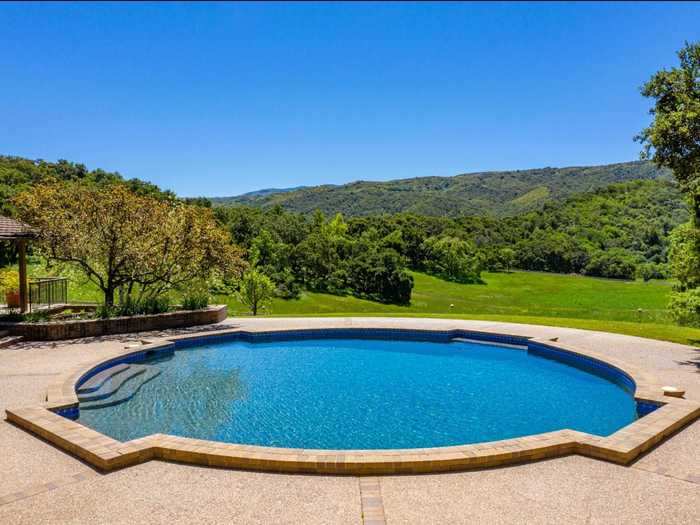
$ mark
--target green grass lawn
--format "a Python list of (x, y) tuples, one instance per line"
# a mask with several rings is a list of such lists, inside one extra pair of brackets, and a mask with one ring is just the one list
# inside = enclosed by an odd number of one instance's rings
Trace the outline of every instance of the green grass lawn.
[[(666, 281), (623, 281), (557, 274), (529, 272), (483, 273), (485, 284), (471, 285), (452, 283), (420, 273), (413, 273), (415, 284), (410, 307), (387, 305), (355, 298), (304, 292), (299, 299), (289, 300), (275, 299), (266, 310), (268, 316), (401, 316), (442, 317), (504, 321), (598, 330), (691, 344), (700, 345), (700, 329), (681, 327), (673, 325), (666, 310), (671, 284)], [(100, 301), (100, 296), (95, 287), (77, 277), (71, 277), (68, 297), (73, 301)], [(215, 301), (229, 305), (229, 315), (248, 315), (246, 308), (231, 296), (218, 296)], [(30, 275), (41, 275), (45, 273), (38, 265), (30, 265)]]
[[(700, 344), (700, 329), (681, 327), (673, 325), (665, 309), (671, 289), (670, 283), (663, 281), (620, 281), (579, 276), (529, 272), (483, 273), (484, 285), (467, 285), (448, 282), (420, 273), (414, 273), (415, 284), (411, 305), (404, 307), (377, 303), (354, 298), (306, 292), (297, 300), (274, 300), (267, 310), (268, 314), (281, 316), (304, 315), (332, 316), (336, 315), (449, 317), (454, 318), (493, 320), (580, 328), (606, 331), (672, 341), (687, 344)], [(247, 315), (246, 309), (235, 298), (226, 296), (216, 299), (229, 305), (231, 315)]]

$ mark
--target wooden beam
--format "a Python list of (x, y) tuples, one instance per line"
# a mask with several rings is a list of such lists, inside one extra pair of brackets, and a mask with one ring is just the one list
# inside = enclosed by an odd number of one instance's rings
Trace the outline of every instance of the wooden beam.
[(28, 308), (28, 282), (27, 273), (26, 250), (26, 241), (20, 238), (17, 243), (19, 262), (19, 275), (20, 287), (19, 291), (20, 299), (20, 311), (23, 313), (27, 312)]

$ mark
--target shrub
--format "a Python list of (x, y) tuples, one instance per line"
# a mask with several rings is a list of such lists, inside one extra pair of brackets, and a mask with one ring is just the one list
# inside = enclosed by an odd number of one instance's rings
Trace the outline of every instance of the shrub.
[(139, 303), (138, 314), (147, 315), (165, 313), (170, 311), (170, 302), (169, 297), (164, 295), (162, 296), (150, 297), (143, 300)]
[(186, 294), (183, 298), (181, 307), (185, 310), (194, 310), (203, 309), (207, 307), (209, 303), (209, 296), (207, 292), (201, 291), (193, 291)]
[(134, 299), (129, 295), (122, 302), (117, 305), (111, 306), (103, 304), (96, 308), (95, 317), (102, 319), (107, 319), (113, 317), (127, 317), (139, 315), (149, 315), (163, 313), (170, 311), (170, 299), (166, 296), (159, 296), (143, 299), (140, 301)]
[(0, 292), (5, 293), (19, 290), (19, 276), (17, 270), (10, 268), (5, 268), (0, 271)]
[(95, 312), (95, 318), (102, 319), (108, 319), (115, 316), (115, 307), (104, 304), (97, 305)]
[(671, 299), (669, 305), (669, 309), (673, 318), (678, 324), (686, 326), (700, 327), (700, 288), (696, 288), (685, 292), (676, 292), (671, 295)]
[(127, 296), (124, 301), (120, 303), (112, 308), (113, 315), (118, 316), (131, 316), (140, 314), (139, 303), (130, 296)]
[(49, 312), (45, 311), (35, 311), (28, 313), (24, 314), (23, 319), (26, 322), (34, 323), (39, 322), (44, 322), (49, 320), (50, 316)]

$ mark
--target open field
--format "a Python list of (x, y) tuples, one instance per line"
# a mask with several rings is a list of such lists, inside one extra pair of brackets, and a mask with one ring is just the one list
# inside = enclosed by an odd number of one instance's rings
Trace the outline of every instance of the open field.
[[(688, 344), (700, 344), (700, 329), (674, 326), (665, 309), (672, 284), (665, 281), (622, 281), (592, 278), (582, 276), (527, 272), (483, 273), (484, 285), (466, 285), (448, 282), (420, 273), (413, 273), (415, 283), (411, 305), (406, 307), (382, 304), (350, 297), (305, 292), (298, 300), (275, 300), (268, 309), (269, 315), (338, 315), (447, 317), (507, 321), (598, 330), (659, 339)], [(229, 305), (231, 315), (246, 314), (246, 309), (233, 297), (218, 297)]]
[[(370, 316), (445, 317), (519, 322), (523, 323), (598, 330), (689, 344), (700, 345), (700, 329), (675, 326), (665, 310), (672, 284), (667, 281), (626, 281), (603, 279), (572, 275), (516, 271), (508, 273), (482, 273), (485, 284), (467, 285), (449, 282), (422, 273), (413, 273), (415, 285), (410, 306), (387, 305), (353, 297), (304, 292), (299, 299), (289, 300), (275, 299), (267, 309), (267, 315), (282, 316)], [(72, 301), (100, 301), (100, 296), (94, 286), (77, 277), (70, 280), (69, 296)], [(248, 315), (246, 308), (233, 296), (217, 296), (214, 301), (228, 304), (230, 315)], [(31, 265), (30, 275), (41, 275), (45, 273), (39, 265)]]

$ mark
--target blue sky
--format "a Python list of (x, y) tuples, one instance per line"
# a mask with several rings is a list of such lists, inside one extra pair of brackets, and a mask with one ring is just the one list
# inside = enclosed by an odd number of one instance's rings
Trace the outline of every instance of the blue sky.
[(640, 148), (631, 139), (648, 121), (648, 105), (637, 89), (657, 68), (676, 64), (675, 52), (687, 40), (700, 40), (700, 4), (613, 3), (609, 4), (303, 4), (0, 4), (0, 153), (35, 158), (66, 159), (152, 181), (181, 195), (231, 195), (261, 188), (455, 174), (474, 171), (608, 163), (636, 159)]

